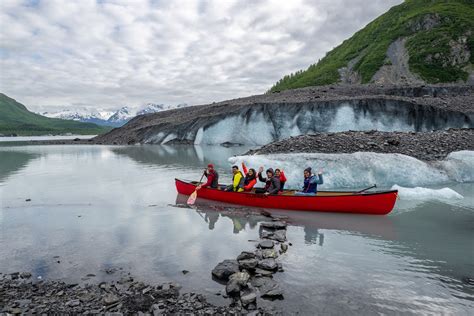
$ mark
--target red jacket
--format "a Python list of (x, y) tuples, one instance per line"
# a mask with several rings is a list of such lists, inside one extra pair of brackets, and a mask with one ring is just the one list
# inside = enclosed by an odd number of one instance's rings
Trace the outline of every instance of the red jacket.
[(203, 174), (207, 177), (207, 181), (206, 183), (202, 185), (202, 187), (206, 187), (217, 188), (218, 180), (218, 175), (216, 171), (212, 170), (212, 171), (208, 173), (206, 172)]
[(287, 179), (282, 169), (280, 172), (280, 181), (281, 183), (285, 183), (287, 180)]
[[(256, 177), (253, 179), (248, 181), (247, 185), (244, 185), (244, 191), (251, 191), (254, 186), (256, 185), (257, 181)], [(248, 172), (248, 170), (243, 161), (242, 163), (242, 168), (244, 172), (244, 175), (247, 176)]]

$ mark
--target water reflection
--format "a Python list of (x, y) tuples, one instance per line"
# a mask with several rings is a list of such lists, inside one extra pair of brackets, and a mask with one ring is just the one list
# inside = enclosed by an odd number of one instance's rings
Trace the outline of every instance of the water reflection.
[(206, 146), (199, 146), (177, 145), (173, 146), (161, 145), (147, 145), (145, 146), (131, 146), (115, 147), (111, 150), (116, 154), (126, 156), (141, 164), (150, 165), (175, 165), (203, 168), (207, 163), (212, 162), (217, 167), (228, 171), (229, 167), (228, 158), (235, 155), (239, 155), (247, 151), (251, 147), (238, 146), (240, 147)]
[[(191, 206), (196, 212), (208, 225), (208, 230), (213, 230), (216, 224), (220, 218), (225, 219), (230, 219), (233, 225), (233, 233), (238, 234), (247, 227), (252, 230), (255, 229), (260, 221), (268, 220), (267, 217), (260, 215), (259, 211), (255, 209), (251, 209), (242, 207), (229, 205), (224, 203), (210, 203)], [(187, 208), (186, 202), (188, 197), (184, 195), (178, 194), (176, 198), (176, 206)]]
[(26, 167), (30, 161), (40, 156), (41, 155), (24, 152), (8, 151), (0, 151), (1, 158), (0, 161), (0, 183), (6, 179), (6, 178), (15, 173)]

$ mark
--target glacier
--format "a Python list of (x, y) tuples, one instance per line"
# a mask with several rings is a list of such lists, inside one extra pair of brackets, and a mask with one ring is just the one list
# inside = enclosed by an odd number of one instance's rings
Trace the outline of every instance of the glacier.
[(240, 165), (243, 161), (249, 167), (257, 168), (261, 166), (265, 168), (279, 168), (284, 170), (288, 180), (286, 188), (297, 188), (301, 186), (303, 170), (308, 166), (312, 167), (314, 172), (323, 169), (324, 175), (324, 183), (320, 189), (366, 187), (376, 183), (379, 187), (389, 188), (395, 185), (410, 187), (433, 185), (454, 182), (474, 182), (474, 151), (460, 151), (449, 154), (443, 161), (425, 162), (409, 156), (400, 154), (387, 154), (368, 152), (358, 152), (350, 154), (297, 153), (291, 154), (256, 155), (235, 156), (228, 159), (231, 164)]
[(301, 104), (254, 105), (250, 107), (245, 107), (239, 111), (232, 111), (223, 116), (215, 117), (210, 116), (205, 120), (192, 121), (188, 126), (175, 126), (173, 130), (160, 129), (162, 137), (150, 134), (144, 142), (164, 144), (171, 139), (166, 135), (171, 132), (177, 136), (172, 139), (186, 140), (198, 145), (215, 145), (227, 143), (247, 145), (264, 145), (274, 141), (281, 140), (289, 137), (320, 132), (339, 132), (351, 130), (360, 131), (376, 130), (383, 131), (427, 131), (451, 128), (459, 128), (472, 127), (472, 120), (464, 114), (452, 111), (443, 111), (425, 107), (418, 107), (401, 101), (383, 100), (385, 101), (372, 100), (365, 102), (358, 100), (347, 100), (347, 101), (318, 104), (313, 103)]

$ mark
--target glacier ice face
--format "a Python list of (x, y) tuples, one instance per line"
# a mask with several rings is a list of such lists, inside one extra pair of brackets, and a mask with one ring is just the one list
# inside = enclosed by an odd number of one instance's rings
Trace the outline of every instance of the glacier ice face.
[(215, 117), (210, 116), (208, 120), (181, 127), (179, 133), (196, 144), (213, 145), (227, 143), (250, 145), (263, 145), (274, 141), (305, 134), (313, 134), (317, 132), (338, 132), (352, 130), (362, 131), (366, 130), (393, 131), (423, 131), (453, 127), (468, 127), (472, 125), (469, 119), (464, 114), (417, 107), (412, 104), (406, 104), (402, 102), (373, 100), (352, 100), (318, 104), (314, 103), (294, 104), (253, 105), (238, 111), (231, 111), (226, 115)]
[(350, 130), (364, 130), (393, 131), (414, 131), (414, 126), (410, 124), (406, 121), (399, 118), (395, 118), (384, 115), (379, 115), (368, 112), (361, 115), (357, 115), (353, 108), (345, 104), (338, 109), (328, 129), (329, 132), (340, 132)]
[(324, 154), (320, 153), (302, 154), (282, 154), (270, 155), (238, 156), (229, 158), (230, 163), (240, 165), (241, 162), (245, 162), (247, 166), (256, 168), (260, 166), (278, 168), (283, 169), (288, 179), (287, 188), (299, 188), (302, 182), (303, 170), (309, 166), (313, 168), (313, 172), (317, 172), (320, 167), (324, 170), (324, 184), (320, 187), (324, 189), (366, 187), (375, 183), (380, 187), (390, 187), (396, 184), (409, 187), (422, 186), (452, 182), (474, 182), (474, 151), (463, 151), (452, 153), (443, 161), (432, 163), (424, 162), (412, 157), (400, 154), (385, 154), (366, 152), (359, 152), (351, 154)]

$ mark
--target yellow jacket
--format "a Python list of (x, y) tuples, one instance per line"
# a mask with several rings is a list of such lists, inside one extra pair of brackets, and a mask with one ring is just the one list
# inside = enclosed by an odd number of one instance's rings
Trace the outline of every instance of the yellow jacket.
[(244, 178), (242, 173), (239, 170), (233, 177), (233, 191), (236, 192), (243, 192), (244, 190), (243, 186), (244, 182)]

